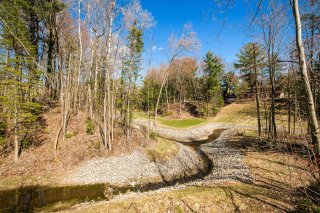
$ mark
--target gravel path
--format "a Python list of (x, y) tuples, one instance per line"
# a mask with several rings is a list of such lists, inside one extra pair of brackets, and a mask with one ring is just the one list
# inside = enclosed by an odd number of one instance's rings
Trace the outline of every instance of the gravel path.
[(213, 141), (200, 146), (200, 150), (209, 158), (212, 163), (212, 169), (209, 175), (204, 178), (205, 181), (218, 180), (238, 180), (244, 182), (252, 182), (252, 178), (248, 167), (244, 164), (243, 159), (241, 152), (237, 149), (231, 147), (228, 143), (229, 138), (237, 134), (237, 131), (233, 130), (225, 130), (220, 136), (220, 137)]
[[(170, 128), (157, 125), (157, 133), (162, 137), (174, 140), (187, 142), (207, 139), (210, 134), (216, 129), (254, 129), (257, 127), (250, 125), (233, 124), (223, 123), (208, 123), (184, 129), (182, 129)], [(134, 126), (141, 129), (146, 127), (148, 124), (148, 120), (146, 119), (140, 118), (134, 120)], [(151, 123), (151, 126), (153, 126), (153, 123)]]

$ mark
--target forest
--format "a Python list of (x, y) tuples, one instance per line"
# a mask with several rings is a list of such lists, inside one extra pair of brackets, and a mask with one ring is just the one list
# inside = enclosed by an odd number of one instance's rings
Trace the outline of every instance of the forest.
[[(143, 0), (1, 0), (0, 6), (0, 212), (54, 212), (58, 211), (109, 212), (318, 212), (320, 208), (320, 128), (320, 4), (318, 0), (258, 1), (213, 0), (203, 4), (212, 19), (203, 28), (187, 11), (188, 3), (179, 0), (175, 3), (165, 2), (161, 6)], [(169, 19), (174, 24), (164, 23), (168, 7), (191, 18), (182, 23)], [(226, 16), (242, 20), (241, 32), (245, 38), (238, 35), (224, 35), (231, 29)], [(231, 54), (218, 42), (237, 43), (236, 52)], [(245, 18), (231, 13), (247, 7)], [(208, 32), (210, 44), (202, 38)], [(174, 26), (169, 34), (161, 31)], [(165, 43), (159, 45), (160, 37)]]

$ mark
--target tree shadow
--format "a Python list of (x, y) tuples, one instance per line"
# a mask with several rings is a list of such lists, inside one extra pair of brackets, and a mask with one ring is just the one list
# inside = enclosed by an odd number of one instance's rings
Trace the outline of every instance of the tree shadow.
[[(241, 152), (242, 155), (247, 156), (251, 153), (261, 153), (264, 155), (260, 157), (255, 156), (255, 160), (263, 160), (269, 167), (259, 166), (249, 166), (250, 170), (256, 170), (253, 175), (253, 180), (251, 184), (249, 184), (242, 182), (241, 187), (233, 186), (222, 186), (214, 185), (198, 186), (196, 187), (213, 188), (219, 188), (223, 189), (233, 205), (235, 209), (234, 212), (240, 212), (240, 208), (235, 202), (234, 196), (236, 195), (246, 199), (252, 200), (255, 202), (261, 203), (261, 205), (266, 205), (278, 212), (287, 212), (292, 211), (292, 209), (295, 205), (298, 198), (297, 192), (299, 190), (288, 182), (289, 181), (287, 176), (292, 174), (287, 174), (281, 170), (281, 167), (287, 168), (296, 172), (302, 172), (311, 177), (316, 178), (314, 171), (294, 163), (270, 158), (267, 156), (271, 153), (285, 154), (293, 157), (298, 156), (303, 159), (308, 158), (308, 147), (302, 144), (296, 144), (282, 143), (276, 148), (274, 144), (270, 144), (266, 142), (259, 143), (257, 138), (253, 137), (235, 136), (227, 142), (227, 146), (229, 146), (233, 149)], [(272, 164), (279, 166), (279, 171), (272, 169)], [(212, 144), (207, 144), (208, 147), (216, 147)], [(282, 172), (282, 175), (277, 173)], [(247, 201), (246, 204), (250, 205)], [(275, 177), (272, 173), (276, 175)]]

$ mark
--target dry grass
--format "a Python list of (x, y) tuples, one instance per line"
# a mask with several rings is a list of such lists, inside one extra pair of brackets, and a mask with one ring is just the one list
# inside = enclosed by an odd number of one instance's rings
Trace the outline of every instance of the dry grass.
[(210, 119), (210, 120), (214, 122), (231, 123), (252, 124), (256, 124), (256, 112), (255, 103), (253, 102), (248, 102), (246, 103), (233, 103), (222, 108), (216, 116)]
[(172, 157), (176, 156), (179, 150), (177, 145), (175, 142), (162, 138), (158, 137), (160, 138), (157, 138), (157, 142), (153, 145), (146, 149), (146, 152), (149, 158), (154, 161), (159, 162), (167, 161), (171, 159)]
[[(207, 120), (213, 122), (217, 122), (233, 124), (257, 125), (257, 119), (256, 104), (253, 100), (252, 102), (233, 103), (222, 108), (217, 115)], [(283, 131), (288, 130), (288, 117), (286, 108), (285, 103), (276, 103), (276, 122), (277, 128)], [(307, 122), (299, 117), (296, 126), (296, 133), (306, 134)], [(262, 126), (265, 126), (265, 114), (262, 104), (260, 109)], [(292, 119), (291, 128), (293, 128), (293, 116)]]

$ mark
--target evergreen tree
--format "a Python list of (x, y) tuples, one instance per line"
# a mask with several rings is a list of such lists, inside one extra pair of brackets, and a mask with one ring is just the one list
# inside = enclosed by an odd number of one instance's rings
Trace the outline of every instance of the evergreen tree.
[[(39, 103), (37, 102), (39, 81), (39, 77), (41, 73), (37, 68), (35, 64), (36, 52), (36, 48), (30, 41), (29, 21), (27, 18), (28, 10), (30, 7), (29, 1), (19, 0), (14, 1), (2, 1), (0, 9), (0, 20), (1, 28), (0, 34), (1, 64), (0, 71), (2, 78), (0, 84), (0, 90), (4, 91), (0, 95), (2, 113), (1, 117), (5, 118), (6, 127), (8, 128), (7, 133), (13, 133), (13, 138), (15, 153), (15, 161), (18, 161), (19, 152), (21, 148), (21, 145), (25, 145), (31, 123), (35, 122), (39, 114)], [(11, 135), (6, 135), (7, 139), (12, 138)]]
[(259, 140), (261, 140), (261, 121), (260, 112), (259, 93), (259, 89), (258, 76), (262, 68), (265, 66), (264, 61), (264, 57), (263, 52), (261, 46), (257, 43), (248, 43), (241, 49), (240, 54), (237, 54), (238, 60), (238, 62), (234, 64), (234, 67), (240, 69), (241, 72), (245, 74), (242, 76), (249, 84), (250, 88), (250, 92), (253, 93), (253, 89), (255, 88), (256, 105), (257, 115), (258, 128)]
[(124, 60), (124, 63), (122, 69), (122, 74), (121, 78), (123, 93), (121, 102), (122, 125), (124, 130), (127, 134), (128, 138), (130, 133), (129, 129), (132, 118), (132, 102), (135, 101), (137, 102), (135, 98), (137, 94), (135, 93), (136, 89), (136, 82), (139, 76), (139, 73), (141, 69), (142, 53), (144, 45), (143, 38), (142, 39), (143, 34), (142, 30), (137, 27), (137, 21), (134, 22), (130, 29), (128, 37), (128, 42), (127, 46), (129, 51)]
[(264, 65), (264, 59), (262, 47), (259, 44), (255, 43), (248, 43), (241, 49), (239, 54), (236, 55), (238, 58), (237, 62), (234, 65), (235, 68), (240, 70), (241, 74), (241, 78), (245, 81), (247, 81), (250, 89), (250, 93), (254, 94), (255, 81), (256, 77), (255, 70), (255, 62), (259, 69), (261, 69)]
[(229, 95), (237, 95), (239, 91), (238, 92), (239, 86), (239, 80), (238, 78), (233, 72), (229, 71), (223, 75), (222, 81), (223, 93), (224, 97), (228, 96)]
[[(211, 112), (216, 113), (218, 110), (223, 104), (223, 100), (221, 90), (221, 84), (220, 82), (224, 67), (223, 62), (222, 64), (221, 59), (209, 51), (206, 55), (204, 59), (205, 66), (204, 71), (206, 78), (206, 82), (205, 86), (207, 103), (207, 114), (208, 116)], [(212, 105), (210, 108), (210, 104)]]

